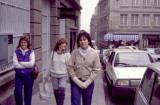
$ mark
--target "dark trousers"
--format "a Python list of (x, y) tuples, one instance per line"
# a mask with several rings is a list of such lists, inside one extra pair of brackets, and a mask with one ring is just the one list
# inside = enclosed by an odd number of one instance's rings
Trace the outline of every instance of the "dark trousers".
[(87, 89), (83, 89), (79, 88), (71, 79), (71, 105), (81, 105), (81, 97), (82, 95), (82, 99), (83, 105), (91, 105), (92, 97), (92, 95), (94, 87), (94, 81), (93, 83), (89, 85)]
[(23, 76), (16, 75), (15, 78), (15, 88), (14, 92), (16, 103), (16, 105), (23, 105), (23, 98), (22, 91), (24, 85), (24, 99), (25, 105), (31, 105), (32, 93), (32, 89), (34, 80), (33, 79), (31, 73), (30, 74)]

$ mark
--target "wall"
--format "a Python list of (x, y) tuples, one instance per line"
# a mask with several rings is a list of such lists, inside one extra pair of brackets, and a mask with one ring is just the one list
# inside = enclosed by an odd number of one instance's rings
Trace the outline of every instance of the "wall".
[[(13, 52), (16, 48), (20, 37), (21, 36), (25, 33), (30, 33), (30, 0), (24, 0), (26, 1), (18, 0), (0, 0), (0, 35), (13, 35), (13, 44), (8, 45), (9, 50), (10, 54), (9, 52), (8, 54), (12, 56)], [(0, 74), (0, 104), (3, 105), (13, 105), (15, 104), (14, 101), (13, 93), (14, 89), (14, 84), (15, 72), (13, 71), (13, 67), (9, 67), (7, 71)], [(11, 59), (8, 61), (12, 62)], [(11, 53), (12, 52), (12, 55)]]

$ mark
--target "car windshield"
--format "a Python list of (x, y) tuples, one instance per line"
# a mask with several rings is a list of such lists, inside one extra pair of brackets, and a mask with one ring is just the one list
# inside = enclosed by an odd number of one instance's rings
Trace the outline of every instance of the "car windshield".
[(118, 53), (116, 56), (114, 66), (117, 67), (117, 66), (122, 67), (145, 67), (149, 64), (153, 62), (153, 60), (149, 54), (141, 52), (124, 52), (122, 53)]

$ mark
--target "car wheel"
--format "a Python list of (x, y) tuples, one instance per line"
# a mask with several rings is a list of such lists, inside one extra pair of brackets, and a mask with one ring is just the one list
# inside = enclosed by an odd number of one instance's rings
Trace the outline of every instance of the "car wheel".
[(108, 78), (106, 76), (107, 87), (109, 95), (110, 94), (112, 94), (112, 86), (109, 82)]

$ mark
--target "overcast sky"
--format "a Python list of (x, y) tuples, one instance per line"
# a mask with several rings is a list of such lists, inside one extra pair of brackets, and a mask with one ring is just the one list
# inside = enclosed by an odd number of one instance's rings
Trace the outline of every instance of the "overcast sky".
[(81, 15), (81, 28), (79, 29), (83, 29), (87, 31), (88, 32), (90, 32), (90, 21), (92, 16), (94, 12), (94, 10), (99, 0), (80, 0), (81, 6), (82, 6)]

